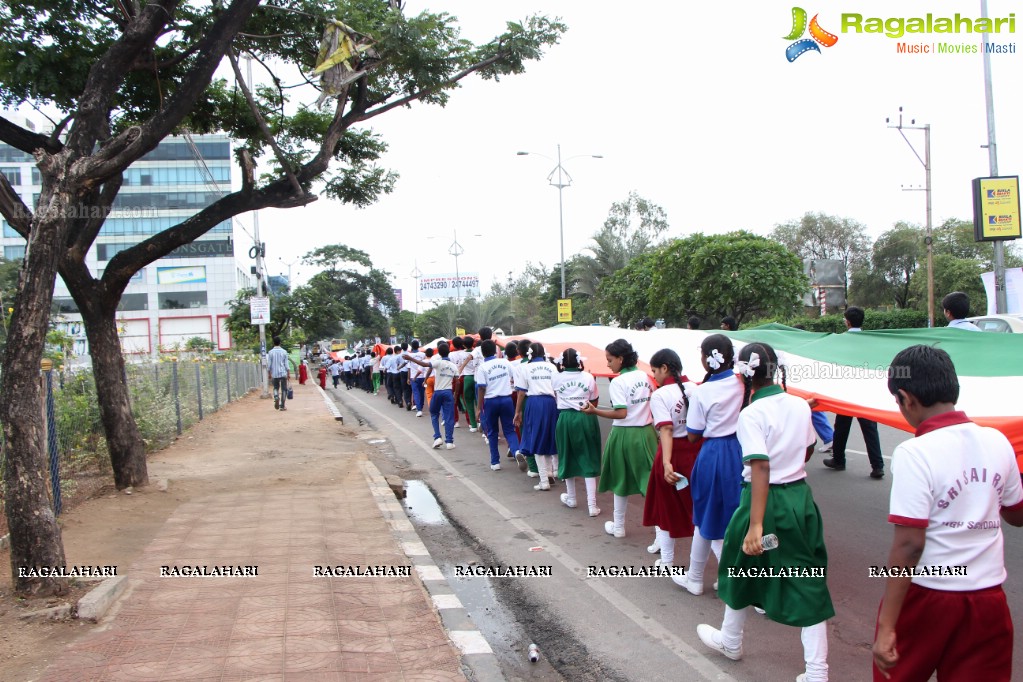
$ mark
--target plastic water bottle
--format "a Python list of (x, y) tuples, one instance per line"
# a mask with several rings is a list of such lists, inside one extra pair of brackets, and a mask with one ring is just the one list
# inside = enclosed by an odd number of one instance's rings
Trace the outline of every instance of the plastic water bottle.
[(765, 551), (772, 550), (779, 546), (779, 542), (778, 537), (774, 534), (769, 534), (762, 537), (762, 546)]
[(540, 655), (539, 649), (536, 643), (531, 643), (528, 648), (528, 657), (531, 663), (535, 663), (539, 661)]

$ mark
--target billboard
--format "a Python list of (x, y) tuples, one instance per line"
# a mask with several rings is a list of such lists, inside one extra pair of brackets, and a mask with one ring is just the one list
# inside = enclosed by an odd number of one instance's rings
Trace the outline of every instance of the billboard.
[(419, 298), (425, 300), (432, 300), (450, 298), (454, 299), (477, 298), (481, 297), (478, 271), (456, 275), (452, 273), (422, 276), (419, 281)]
[(197, 284), (206, 282), (206, 270), (205, 266), (177, 266), (173, 267), (157, 267), (157, 284)]
[(1021, 237), (1020, 201), (1018, 176), (979, 177), (973, 180), (974, 217), (975, 241), (985, 241), (1017, 239)]
[(843, 260), (833, 259), (803, 259), (803, 272), (810, 280), (811, 288), (803, 294), (803, 306), (812, 307), (820, 307), (823, 315), (825, 309), (836, 310), (845, 307), (845, 266)]

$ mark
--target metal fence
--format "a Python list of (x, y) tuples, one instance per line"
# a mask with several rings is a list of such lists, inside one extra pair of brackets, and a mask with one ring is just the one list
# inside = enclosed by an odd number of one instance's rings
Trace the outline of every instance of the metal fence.
[[(124, 378), (129, 388), (132, 411), (148, 453), (167, 446), (193, 424), (262, 384), (259, 361), (225, 361), (211, 362), (177, 361), (126, 365)], [(63, 497), (75, 488), (75, 476), (84, 472), (111, 471), (93, 373), (89, 367), (75, 370), (45, 370), (40, 373), (44, 390), (43, 407), (47, 425), (47, 451), (53, 488), (52, 497), (56, 513), (61, 513)], [(5, 496), (0, 483), (0, 511)], [(4, 466), (4, 455), (0, 453), (0, 469)]]

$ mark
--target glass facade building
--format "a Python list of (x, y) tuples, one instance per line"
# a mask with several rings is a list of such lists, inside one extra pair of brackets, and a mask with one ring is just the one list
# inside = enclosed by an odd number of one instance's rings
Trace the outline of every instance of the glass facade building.
[[(152, 354), (177, 351), (193, 336), (210, 341), (215, 349), (225, 350), (233, 347), (225, 323), (228, 314), (227, 301), (236, 297), (239, 288), (255, 286), (252, 277), (236, 263), (232, 220), (216, 225), (198, 240), (181, 247), (137, 272), (123, 294), (118, 310), (118, 328), (125, 353)], [(85, 262), (97, 277), (117, 253), (183, 221), (231, 191), (232, 167), (230, 138), (223, 135), (192, 136), (192, 144), (184, 137), (170, 137), (124, 172), (122, 187)], [(0, 170), (30, 207), (37, 201), (41, 188), (39, 173), (33, 157), (0, 142)], [(78, 308), (60, 277), (53, 296), (60, 324), (75, 340), (75, 355), (88, 353), (85, 334)], [(23, 258), (26, 242), (4, 221), (1, 235), (4, 259)]]

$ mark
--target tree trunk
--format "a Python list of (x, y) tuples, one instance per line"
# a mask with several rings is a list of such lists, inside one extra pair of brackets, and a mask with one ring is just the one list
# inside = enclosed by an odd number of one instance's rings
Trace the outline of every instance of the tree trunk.
[(92, 304), (81, 308), (92, 362), (98, 400), (115, 482), (117, 489), (145, 486), (149, 482), (144, 444), (131, 410), (129, 391), (125, 378), (125, 365), (115, 319), (116, 301), (109, 308), (106, 301), (93, 299)]
[(66, 593), (68, 586), (67, 579), (22, 575), (20, 569), (65, 566), (65, 559), (60, 530), (50, 500), (45, 449), (39, 371), (49, 318), (58, 259), (65, 244), (68, 227), (66, 215), (67, 195), (57, 196), (45, 192), (39, 204), (49, 206), (47, 213), (39, 212), (34, 221), (19, 279), (18, 292), (3, 361), (0, 385), (0, 417), (6, 438), (4, 479), (6, 490), (5, 510), (10, 530), (10, 562), (15, 592), (45, 595)]

